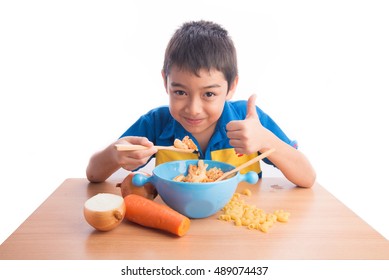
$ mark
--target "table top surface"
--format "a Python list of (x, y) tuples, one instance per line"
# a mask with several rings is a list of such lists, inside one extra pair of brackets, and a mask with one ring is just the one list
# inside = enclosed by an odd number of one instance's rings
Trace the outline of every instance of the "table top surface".
[[(214, 260), (297, 259), (301, 260), (306, 259), (389, 259), (389, 241), (387, 240), (317, 183), (310, 189), (296, 187), (284, 178), (264, 178), (254, 185), (240, 183), (236, 192), (249, 188), (253, 194), (244, 198), (246, 202), (262, 209), (266, 212), (272, 212), (278, 208), (292, 213), (287, 223), (278, 222), (266, 233), (237, 226), (230, 222), (218, 220), (219, 213), (204, 219), (192, 219), (190, 228), (185, 236), (180, 237), (158, 230), (143, 227), (125, 220), (114, 230), (107, 232), (96, 231), (84, 220), (83, 207), (86, 200), (96, 194), (106, 192), (120, 194), (120, 189), (115, 187), (118, 181), (109, 181), (98, 184), (89, 183), (85, 178), (71, 178), (65, 180), (7, 240), (0, 247), (0, 259), (17, 259), (24, 260), (35, 259), (44, 260), (53, 259), (58, 260), (139, 259), (171, 260), (175, 259), (190, 260)], [(163, 203), (159, 196), (155, 200)]]

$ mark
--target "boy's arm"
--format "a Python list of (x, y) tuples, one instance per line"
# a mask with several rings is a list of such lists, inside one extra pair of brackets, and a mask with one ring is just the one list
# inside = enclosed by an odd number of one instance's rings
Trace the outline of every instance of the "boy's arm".
[(249, 98), (247, 105), (247, 114), (245, 120), (235, 121), (231, 121), (227, 126), (227, 135), (230, 139), (230, 143), (235, 149), (237, 153), (246, 154), (257, 152), (255, 151), (263, 152), (268, 149), (275, 148), (275, 151), (268, 158), (284, 175), (288, 180), (297, 185), (303, 187), (311, 187), (314, 183), (316, 179), (316, 174), (312, 166), (304, 154), (289, 145), (277, 137), (273, 132), (262, 126), (262, 125), (257, 114), (255, 103), (256, 96), (254, 95)]
[[(130, 136), (128, 137), (124, 137), (111, 144), (104, 149), (94, 154), (90, 159), (86, 172), (87, 179), (91, 182), (102, 182), (109, 178), (109, 177), (121, 167), (129, 171), (134, 170), (147, 163), (150, 157), (158, 151), (153, 147), (153, 143), (144, 137), (134, 137)], [(117, 151), (114, 144), (125, 143), (144, 145), (142, 146), (150, 147), (150, 149), (138, 151)]]
[(115, 150), (114, 143), (104, 149), (95, 153), (90, 159), (86, 171), (86, 175), (87, 179), (91, 182), (96, 182), (94, 183), (102, 182), (109, 178), (113, 173), (117, 171), (120, 167), (115, 157)]
[[(316, 174), (311, 164), (304, 154), (295, 148), (287, 144), (281, 140), (275, 135), (270, 131), (265, 128), (264, 129), (263, 135), (267, 134), (267, 136), (263, 137), (270, 147), (275, 148), (275, 152), (272, 153), (268, 158), (284, 175), (287, 179), (298, 186), (303, 187), (312, 187), (315, 182), (316, 178)], [(259, 151), (263, 152), (268, 148), (264, 148)]]

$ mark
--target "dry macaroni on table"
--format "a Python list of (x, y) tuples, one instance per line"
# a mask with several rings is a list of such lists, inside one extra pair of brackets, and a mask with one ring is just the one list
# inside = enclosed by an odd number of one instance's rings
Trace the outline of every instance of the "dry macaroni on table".
[[(222, 209), (222, 213), (219, 217), (220, 220), (229, 221), (233, 221), (236, 226), (245, 226), (249, 229), (256, 229), (261, 231), (267, 233), (272, 226), (277, 222), (288, 222), (289, 217), (290, 213), (283, 210), (277, 210), (272, 213), (266, 213), (264, 210), (260, 209), (253, 205), (246, 204), (240, 193), (235, 193), (232, 198)], [(248, 189), (244, 189), (242, 194), (250, 196), (252, 192)]]

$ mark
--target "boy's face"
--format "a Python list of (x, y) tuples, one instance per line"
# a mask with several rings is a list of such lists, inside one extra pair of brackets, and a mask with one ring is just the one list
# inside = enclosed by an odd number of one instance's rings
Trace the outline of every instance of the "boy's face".
[(209, 71), (205, 69), (200, 70), (198, 76), (189, 71), (181, 70), (173, 66), (168, 76), (164, 77), (166, 90), (169, 96), (169, 105), (172, 116), (190, 133), (199, 140), (205, 137), (209, 139), (213, 133), (217, 122), (221, 115), (223, 110), (225, 101), (231, 98), (235, 89), (237, 81), (232, 85), (230, 91), (228, 91), (228, 84), (222, 72), (215, 70)]

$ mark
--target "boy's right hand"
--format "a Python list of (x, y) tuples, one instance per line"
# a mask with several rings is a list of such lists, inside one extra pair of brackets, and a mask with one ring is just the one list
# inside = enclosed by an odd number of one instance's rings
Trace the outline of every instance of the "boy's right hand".
[(115, 156), (116, 160), (120, 167), (129, 171), (134, 170), (146, 164), (151, 156), (155, 154), (157, 150), (154, 146), (154, 144), (144, 137), (131, 136), (127, 136), (120, 139), (113, 144), (113, 146), (116, 144), (126, 144), (141, 145), (149, 148), (149, 149), (133, 151), (119, 151), (116, 150)]

